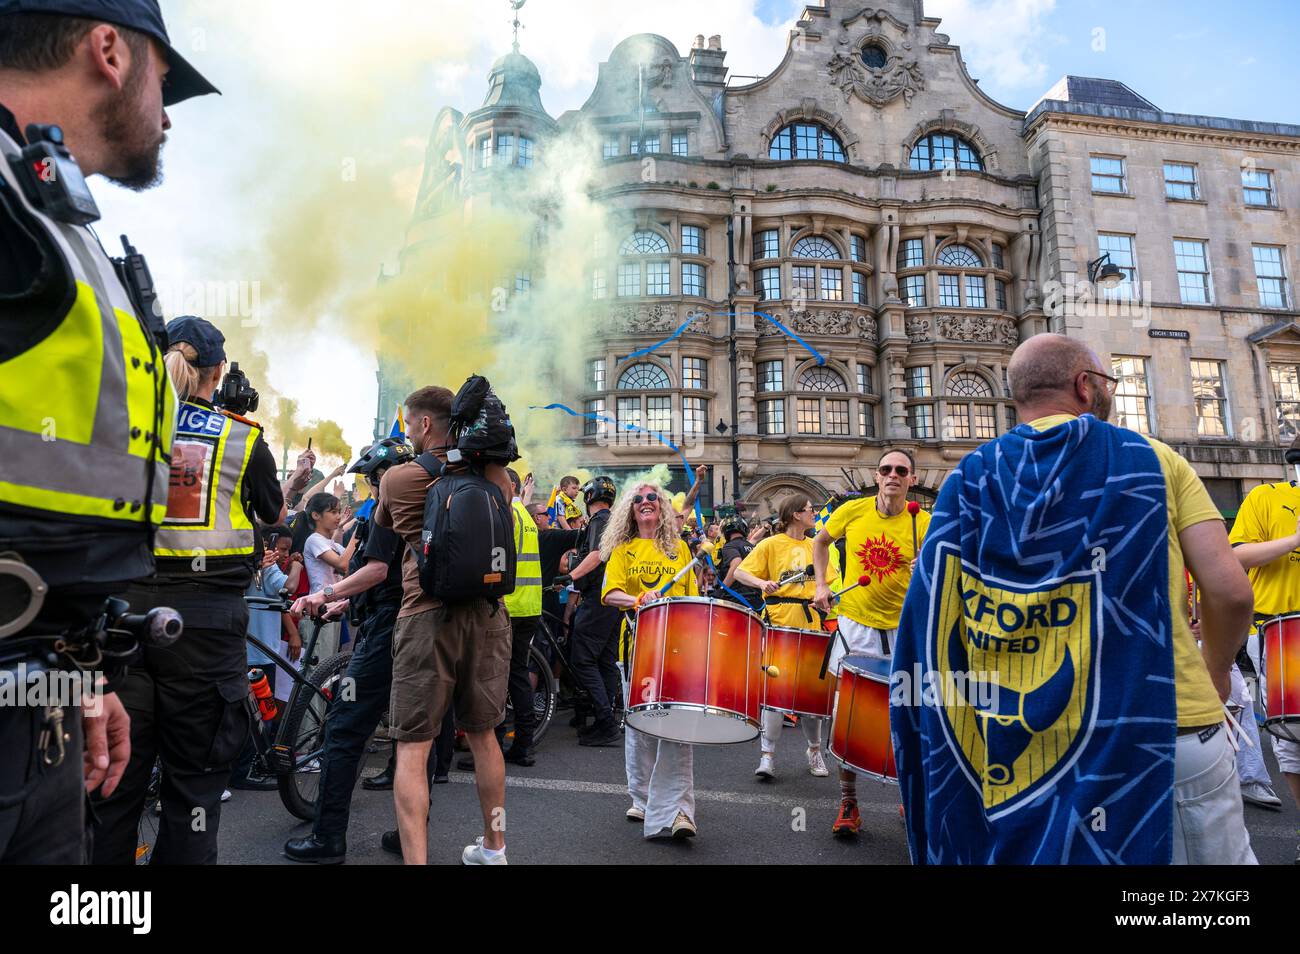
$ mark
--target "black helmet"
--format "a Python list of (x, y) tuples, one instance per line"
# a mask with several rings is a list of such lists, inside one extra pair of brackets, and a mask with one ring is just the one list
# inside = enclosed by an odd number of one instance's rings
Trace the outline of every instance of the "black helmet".
[(599, 476), (590, 480), (581, 488), (585, 502), (588, 507), (595, 503), (603, 501), (611, 505), (615, 503), (617, 496), (617, 490), (613, 480), (606, 476)]
[(389, 466), (408, 462), (415, 459), (414, 449), (404, 438), (388, 437), (378, 441), (366, 450), (346, 472), (360, 474), (368, 478), (376, 478)]
[(721, 524), (721, 528), (724, 538), (729, 537), (733, 533), (739, 533), (747, 537), (750, 529), (746, 521), (738, 514), (731, 514), (724, 519)]

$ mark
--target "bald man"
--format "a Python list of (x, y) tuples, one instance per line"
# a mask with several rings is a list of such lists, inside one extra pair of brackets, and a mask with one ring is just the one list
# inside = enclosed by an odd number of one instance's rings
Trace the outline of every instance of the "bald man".
[[(894, 670), (959, 688), (928, 702), (893, 693), (891, 715), (913, 860), (919, 863), (1256, 863), (1246, 831), (1234, 756), (1223, 718), (1233, 660), (1251, 621), (1252, 598), (1248, 581), (1229, 545), (1221, 517), (1190, 465), (1164, 444), (1106, 423), (1116, 383), (1094, 352), (1078, 340), (1044, 333), (1021, 344), (1008, 365), (1009, 384), (1022, 425), (965, 457), (941, 490), (925, 547), (903, 609)], [(1186, 613), (1185, 566), (1202, 586), (1202, 648), (1198, 649)]]

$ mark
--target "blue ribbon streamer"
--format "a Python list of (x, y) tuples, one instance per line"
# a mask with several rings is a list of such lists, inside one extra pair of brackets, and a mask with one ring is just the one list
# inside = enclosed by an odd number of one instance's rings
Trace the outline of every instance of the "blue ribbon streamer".
[(750, 315), (764, 318), (786, 336), (799, 344), (814, 357), (818, 366), (826, 365), (826, 359), (822, 354), (773, 316), (768, 313), (756, 312), (738, 313), (732, 312), (712, 313), (719, 316), (727, 316)]
[[(609, 417), (592, 412), (579, 412), (561, 403), (553, 403), (543, 406), (530, 406), (528, 410), (560, 410), (571, 416), (608, 423), (620, 429), (648, 434), (656, 438), (659, 442), (673, 451), (679, 457), (690, 480), (692, 490), (696, 486), (698, 479), (681, 450), (670, 440), (661, 433), (629, 423), (622, 423)], [(724, 583), (722, 577), (707, 550), (701, 552), (706, 563), (714, 574), (719, 586), (745, 607), (751, 606), (746, 600)], [(693, 503), (697, 527), (703, 531), (702, 511), (697, 495)], [(662, 596), (674, 584), (670, 582), (659, 590)]]

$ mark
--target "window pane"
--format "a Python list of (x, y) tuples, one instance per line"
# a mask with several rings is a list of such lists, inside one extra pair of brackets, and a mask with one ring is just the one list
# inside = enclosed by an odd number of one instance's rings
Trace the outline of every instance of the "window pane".
[(817, 399), (802, 399), (796, 399), (796, 432), (800, 434), (822, 434), (822, 424), (821, 401)]
[(1300, 432), (1300, 376), (1295, 365), (1271, 365), (1270, 372), (1273, 384), (1279, 435), (1283, 441), (1293, 441)]
[(478, 167), (481, 169), (490, 167), (492, 159), (492, 136), (484, 136), (479, 140), (478, 161)]
[(708, 425), (707, 399), (695, 397), (683, 397), (683, 432), (687, 434), (701, 435), (706, 432)]
[(1211, 437), (1222, 437), (1228, 435), (1225, 394), (1222, 373), (1222, 361), (1192, 360), (1191, 367), (1193, 396), (1196, 405), (1198, 424), (1198, 435)]
[(682, 227), (682, 254), (704, 255), (704, 235), (702, 227), (686, 225)]
[(799, 377), (798, 390), (803, 391), (830, 392), (846, 392), (848, 389), (844, 380), (835, 370), (820, 366), (815, 366), (804, 371)]
[(908, 408), (908, 421), (911, 434), (914, 439), (930, 439), (934, 438), (933, 405), (913, 405)]
[(868, 304), (866, 275), (856, 271), (852, 273), (853, 293), (853, 299), (855, 303), (862, 305)]
[(510, 166), (514, 161), (514, 135), (502, 133), (497, 135), (495, 148), (497, 160), (500, 165)]
[(520, 137), (518, 144), (517, 164), (521, 167), (531, 167), (533, 164), (533, 143), (531, 139), (524, 137)]
[(861, 236), (855, 234), (850, 236), (850, 245), (851, 259), (856, 262), (866, 262), (866, 248), (865, 239)]
[(642, 362), (630, 366), (623, 371), (619, 377), (617, 388), (621, 390), (656, 389), (665, 389), (670, 387), (670, 380), (667, 372), (659, 365), (648, 362)]
[(1145, 358), (1135, 357), (1113, 356), (1112, 361), (1112, 374), (1119, 381), (1114, 398), (1115, 423), (1119, 426), (1146, 435), (1151, 435), (1149, 395)]
[(617, 296), (639, 296), (641, 293), (640, 264), (630, 264), (628, 265), (619, 265), (617, 269)]
[(774, 137), (769, 148), (769, 158), (778, 160), (801, 159), (820, 159), (837, 162), (844, 162), (845, 158), (842, 145), (836, 136), (828, 130), (814, 124), (797, 123), (784, 128)]
[(982, 267), (982, 260), (972, 249), (963, 245), (949, 245), (941, 249), (938, 255), (938, 264), (962, 268), (975, 268)]
[(1245, 203), (1249, 205), (1266, 206), (1275, 205), (1273, 187), (1273, 173), (1269, 170), (1252, 170), (1248, 167), (1242, 167), (1242, 179)]
[(622, 243), (619, 250), (619, 255), (668, 254), (670, 250), (668, 242), (663, 236), (656, 232), (648, 230), (638, 230)]
[(960, 307), (959, 276), (954, 274), (939, 274), (939, 305), (949, 307)]
[(669, 262), (650, 262), (646, 264), (647, 286), (647, 295), (657, 296), (670, 294)]
[(780, 279), (780, 267), (757, 270), (757, 289), (760, 300), (773, 300), (781, 298)]
[(945, 440), (967, 440), (971, 439), (970, 406), (965, 404), (948, 404), (947, 409), (947, 414), (943, 422), (943, 430), (940, 437)]
[(620, 154), (620, 146), (619, 137), (615, 136), (609, 136), (604, 139), (602, 146), (602, 157), (607, 159), (615, 157)]
[(606, 362), (604, 358), (592, 359), (587, 364), (587, 383), (590, 388), (597, 391), (604, 390), (606, 386)]
[(907, 397), (928, 397), (932, 395), (931, 370), (930, 366), (915, 366), (907, 369), (908, 378)]
[(1288, 295), (1281, 248), (1268, 246), (1251, 246), (1257, 280), (1257, 286), (1261, 306), (1269, 308), (1288, 308)]
[(696, 263), (683, 263), (682, 268), (682, 295), (704, 297), (704, 266)]
[(682, 384), (683, 388), (698, 389), (707, 389), (708, 385), (707, 368), (707, 359), (695, 357), (683, 357), (683, 373)]
[(687, 156), (689, 153), (689, 145), (688, 134), (684, 132), (674, 133), (672, 137), (671, 148), (672, 155), (677, 156)]
[(821, 267), (821, 300), (843, 301), (843, 289), (842, 284), (843, 274), (840, 268), (830, 267)]
[(875, 439), (874, 410), (873, 406), (865, 402), (859, 402), (859, 430), (860, 436), (866, 439)]
[(976, 404), (974, 408), (975, 438), (979, 440), (991, 440), (997, 436), (996, 413), (996, 405), (990, 405)]
[(982, 170), (982, 164), (979, 156), (973, 145), (964, 139), (949, 134), (935, 133), (926, 136), (917, 142), (912, 151), (909, 163), (913, 170), (940, 170), (945, 169)]
[(926, 303), (925, 292), (925, 277), (921, 275), (906, 276), (902, 281), (901, 286), (902, 299), (907, 307), (925, 307)]
[(822, 259), (835, 260), (840, 258), (839, 251), (833, 243), (821, 236), (808, 236), (795, 243), (792, 253), (792, 257), (807, 259)]
[(1110, 261), (1122, 270), (1125, 277), (1123, 282), (1114, 289), (1107, 289), (1103, 293), (1106, 298), (1132, 300), (1136, 300), (1136, 271), (1132, 237), (1127, 235), (1101, 233), (1098, 238), (1100, 254), (1110, 254)]
[(897, 264), (899, 269), (917, 267), (924, 265), (924, 243), (922, 239), (906, 239), (900, 245)]
[(617, 420), (620, 425), (631, 425), (639, 427), (643, 426), (641, 401), (639, 397), (622, 397), (617, 399)]
[(1164, 163), (1164, 172), (1166, 196), (1173, 199), (1190, 200), (1199, 198), (1199, 194), (1196, 176), (1196, 167), (1190, 164), (1176, 163)]
[[(959, 371), (950, 378), (947, 387), (947, 395), (961, 397), (995, 397), (993, 388), (983, 376), (977, 373), (968, 371)], [(922, 369), (928, 372), (929, 367)]]
[(1006, 283), (1000, 279), (996, 279), (994, 283), (995, 287), (996, 301), (996, 307), (1000, 310), (1007, 310)]
[(784, 390), (783, 377), (783, 361), (767, 361), (758, 363), (758, 391), (779, 391)]
[(607, 289), (605, 271), (597, 269), (593, 272), (592, 293), (594, 299), (602, 299), (607, 297)]
[(646, 397), (647, 419), (647, 428), (660, 433), (666, 434), (672, 429), (672, 416), (671, 397), (667, 396)]
[(849, 415), (849, 402), (845, 400), (828, 400), (825, 402), (826, 408), (826, 434), (834, 436), (850, 436)]
[[(583, 432), (585, 436), (604, 436), (610, 431), (607, 422), (584, 418)], [(584, 413), (606, 416), (606, 404), (604, 398), (584, 402)]]
[(1211, 300), (1210, 277), (1206, 253), (1205, 243), (1196, 241), (1174, 240), (1174, 252), (1182, 302), (1205, 304)]
[(993, 266), (1000, 269), (1005, 267), (1003, 246), (996, 244), (992, 244), (992, 256)]
[(815, 277), (816, 268), (812, 266), (794, 266), (791, 270), (792, 275), (793, 297), (807, 300), (816, 298), (817, 291)]
[(965, 279), (966, 289), (966, 308), (986, 308), (986, 287), (984, 278), (980, 275), (966, 275)]
[(857, 367), (858, 390), (863, 394), (873, 394), (872, 377), (872, 368), (870, 365), (859, 363)]
[(785, 406), (782, 400), (767, 400), (759, 402), (759, 433), (766, 435), (785, 434), (784, 410)]
[(1122, 193), (1126, 191), (1124, 177), (1124, 159), (1110, 157), (1092, 156), (1090, 162), (1092, 177), (1092, 191)]
[(779, 257), (779, 230), (765, 230), (756, 234), (754, 240), (754, 259), (769, 259)]

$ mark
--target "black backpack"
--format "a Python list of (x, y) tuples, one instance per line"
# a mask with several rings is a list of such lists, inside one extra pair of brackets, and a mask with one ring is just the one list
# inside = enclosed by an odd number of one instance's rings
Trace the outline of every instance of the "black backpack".
[(512, 522), (512, 512), (500, 489), (473, 467), (448, 469), (433, 454), (425, 453), (415, 460), (435, 479), (427, 492), (421, 550), (417, 555), (421, 588), (429, 595), (448, 604), (460, 604), (483, 598), (492, 603), (514, 591), (517, 560)]

